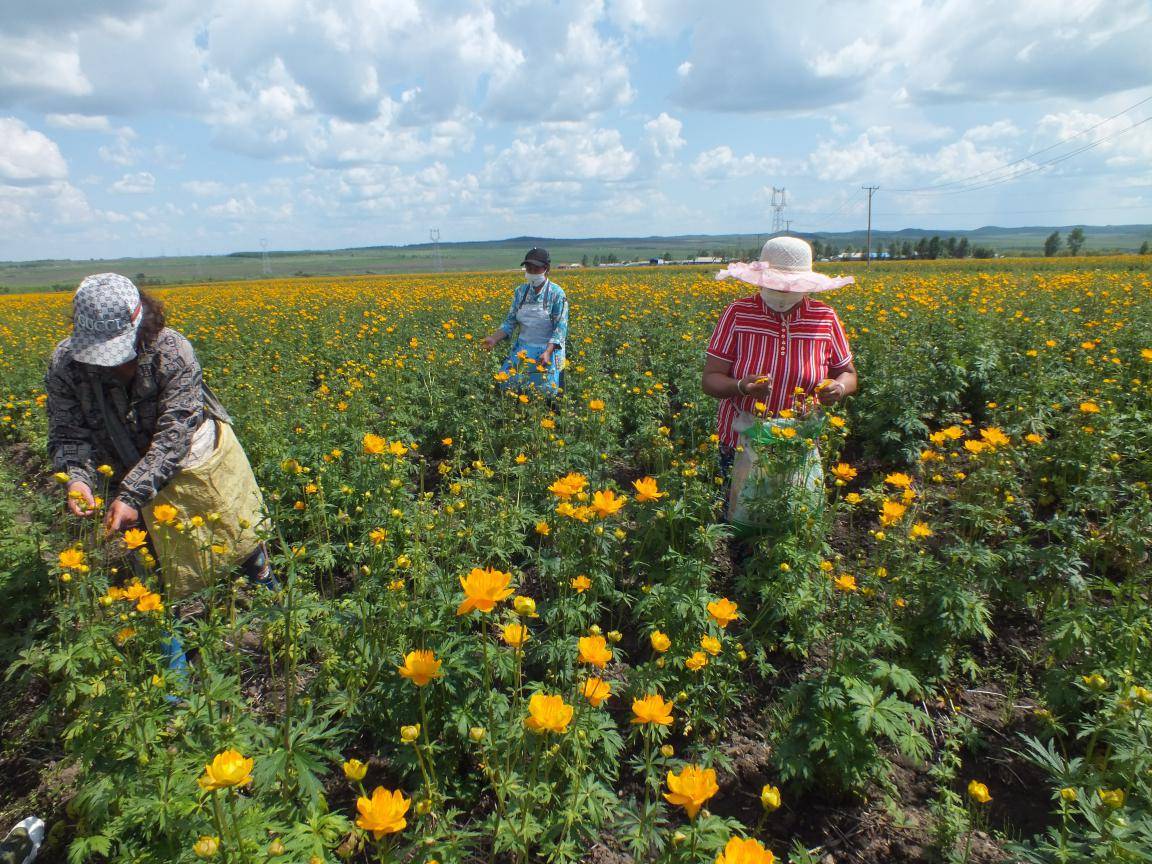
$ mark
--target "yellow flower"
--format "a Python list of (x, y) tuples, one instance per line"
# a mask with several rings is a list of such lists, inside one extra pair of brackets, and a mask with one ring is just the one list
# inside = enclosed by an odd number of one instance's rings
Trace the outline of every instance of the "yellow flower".
[(651, 694), (633, 701), (632, 708), (634, 715), (631, 721), (632, 724), (653, 724), (670, 726), (673, 720), (672, 716), (673, 704), (664, 700), (659, 694)]
[(400, 732), (401, 741), (410, 744), (416, 742), (419, 738), (421, 729), (420, 724), (402, 725)]
[(985, 442), (976, 440), (968, 440), (964, 442), (964, 448), (974, 455), (978, 455), (988, 448), (988, 446)]
[(1025, 436), (1025, 440), (1029, 443), (1035, 445), (1042, 444), (1044, 439), (1041, 435), (1034, 433), (1030, 433)]
[(641, 503), (656, 501), (661, 498), (666, 496), (667, 493), (659, 490), (655, 479), (651, 477), (645, 477), (633, 482), (633, 486), (637, 493), (636, 500)]
[(844, 428), (846, 425), (846, 420), (842, 417), (835, 415), (831, 415), (828, 419), (829, 424), (835, 428), (840, 429)]
[(400, 441), (392, 442), (388, 445), (388, 452), (392, 455), (398, 457), (402, 457), (408, 452), (409, 448)]
[(69, 483), (71, 479), (69, 475), (65, 472), (57, 472), (52, 475), (57, 482), (61, 484), (65, 484)]
[(650, 642), (652, 649), (658, 653), (663, 653), (669, 650), (671, 646), (671, 641), (669, 637), (661, 631), (657, 630), (650, 633)]
[(363, 436), (362, 443), (362, 448), (364, 453), (368, 455), (380, 455), (384, 453), (388, 446), (388, 442), (382, 437), (371, 433), (367, 433)]
[(453, 444), (453, 438), (447, 437), (442, 439), (442, 445), (446, 447), (451, 447)]
[(368, 766), (364, 763), (357, 759), (353, 758), (344, 762), (342, 767), (344, 775), (349, 781), (358, 782), (362, 780), (366, 775)]
[(1117, 789), (1111, 790), (1099, 789), (1098, 794), (1101, 802), (1110, 809), (1118, 809), (1124, 806), (1126, 798), (1126, 792), (1122, 789)]
[(376, 528), (369, 532), (369, 538), (373, 545), (378, 546), (382, 545), (388, 539), (388, 531), (383, 528)]
[(605, 407), (605, 403), (599, 399), (593, 399), (589, 401), (588, 406), (589, 410), (594, 411), (603, 411)]
[(213, 857), (217, 852), (219, 848), (219, 838), (215, 836), (203, 835), (193, 845), (192, 850), (198, 858), (204, 859)]
[(522, 595), (517, 595), (513, 601), (513, 607), (516, 613), (523, 617), (539, 617), (536, 611), (536, 602), (533, 598)]
[(481, 569), (473, 568), (467, 577), (459, 577), (466, 598), (458, 607), (456, 615), (466, 615), (477, 609), (483, 613), (490, 613), (497, 603), (509, 597), (513, 592), (510, 574), (490, 568)]
[(689, 670), (694, 672), (699, 671), (708, 665), (708, 656), (702, 651), (697, 651), (685, 660), (685, 667)]
[(880, 515), (880, 521), (883, 526), (889, 527), (900, 521), (903, 517), (907, 509), (906, 505), (890, 500), (884, 500)]
[(841, 462), (831, 469), (831, 473), (840, 481), (847, 482), (853, 479), (857, 476), (857, 470), (846, 463)]
[(884, 482), (897, 488), (906, 489), (912, 485), (913, 481), (913, 477), (901, 472), (894, 472), (887, 475)]
[(60, 552), (58, 558), (58, 563), (61, 568), (68, 569), (79, 569), (85, 565), (86, 556), (82, 549), (70, 548)]
[(1091, 673), (1093, 674), (1081, 676), (1082, 680), (1086, 686), (1093, 690), (1100, 691), (1107, 689), (1108, 683), (1104, 677), (1098, 673)]
[(502, 634), (503, 641), (508, 645), (514, 648), (521, 648), (529, 639), (529, 634), (526, 626), (517, 622), (507, 624), (503, 629)]
[(844, 499), (847, 504), (854, 506), (860, 503), (864, 499), (857, 493), (853, 492), (847, 494)]
[(667, 777), (669, 792), (664, 794), (664, 798), (673, 805), (683, 807), (689, 819), (694, 819), (705, 803), (719, 791), (714, 769), (688, 765), (678, 774), (669, 771)]
[(998, 427), (990, 427), (980, 430), (980, 434), (985, 443), (994, 448), (997, 447), (1007, 446), (1011, 443), (1010, 438), (1003, 433)]
[(251, 773), (255, 760), (245, 757), (237, 751), (230, 749), (217, 754), (211, 762), (205, 766), (205, 772), (197, 781), (202, 790), (209, 791), (247, 785), (252, 782)]
[(542, 734), (548, 732), (559, 734), (566, 733), (574, 713), (573, 707), (566, 704), (561, 695), (549, 695), (537, 693), (530, 698), (528, 707), (529, 716), (525, 721), (525, 726), (532, 731)]
[(857, 591), (858, 587), (855, 578), (851, 575), (845, 574), (835, 578), (834, 585), (837, 590), (848, 593)]
[(549, 487), (549, 491), (565, 502), (584, 491), (587, 485), (587, 479), (584, 475), (573, 472), (556, 481)]
[(1063, 801), (1070, 803), (1076, 801), (1078, 797), (1078, 793), (1076, 789), (1071, 787), (1065, 787), (1060, 790), (1060, 796)]
[(582, 688), (581, 695), (594, 707), (600, 707), (603, 702), (611, 695), (611, 688), (609, 683), (597, 677), (592, 677), (586, 680)]
[(589, 577), (585, 575), (580, 575), (570, 580), (570, 587), (578, 593), (582, 593), (593, 586)]
[(1100, 407), (1093, 401), (1080, 402), (1079, 409), (1082, 413), (1091, 414), (1100, 413)]
[(721, 598), (720, 600), (709, 602), (706, 607), (707, 611), (717, 625), (722, 629), (726, 628), (730, 623), (739, 617), (738, 605), (727, 598)]
[(612, 490), (601, 490), (595, 492), (592, 498), (591, 508), (599, 519), (605, 519), (615, 514), (626, 504), (627, 500), (626, 496), (616, 496)]
[(152, 515), (153, 519), (157, 524), (164, 525), (172, 524), (178, 516), (178, 511), (174, 506), (162, 503), (154, 507)]
[(579, 661), (603, 669), (613, 656), (604, 637), (599, 635), (580, 637), (578, 644)]
[(536, 533), (542, 536), (547, 536), (551, 534), (551, 529), (547, 521), (540, 521), (536, 523), (535, 528)]
[(975, 780), (971, 780), (968, 785), (967, 790), (969, 796), (971, 800), (979, 804), (985, 804), (991, 801), (992, 798), (986, 785)]
[(722, 645), (720, 640), (712, 636), (706, 635), (701, 638), (700, 646), (708, 653), (713, 656), (717, 656), (722, 651)]
[(114, 470), (111, 466), (106, 464), (102, 464), (96, 469), (98, 473), (105, 477), (110, 477), (114, 474)]
[(436, 658), (432, 650), (414, 650), (405, 655), (404, 664), (398, 668), (399, 674), (408, 679), (419, 688), (425, 686), (433, 680), (442, 676), (441, 669), (442, 661)]
[(731, 837), (722, 851), (715, 860), (715, 864), (774, 864), (775, 860), (774, 854), (755, 839), (742, 839), (738, 837)]
[(147, 531), (139, 529), (130, 529), (124, 532), (124, 542), (127, 549), (131, 550), (135, 550), (144, 546), (147, 540)]
[(163, 605), (160, 595), (156, 593), (148, 592), (141, 597), (137, 603), (136, 609), (141, 612), (156, 612), (163, 611)]
[(915, 522), (910, 530), (909, 535), (912, 539), (923, 539), (932, 536), (934, 532), (931, 529), (925, 522)]
[(357, 826), (372, 833), (377, 840), (388, 834), (397, 833), (405, 828), (407, 824), (405, 817), (411, 803), (399, 790), (394, 791), (386, 790), (382, 787), (376, 787), (371, 798), (360, 796), (357, 801), (357, 808), (359, 815), (356, 821)]
[(782, 804), (782, 797), (779, 788), (770, 784), (766, 784), (762, 789), (760, 796), (760, 801), (763, 807), (766, 812), (772, 812), (779, 808)]

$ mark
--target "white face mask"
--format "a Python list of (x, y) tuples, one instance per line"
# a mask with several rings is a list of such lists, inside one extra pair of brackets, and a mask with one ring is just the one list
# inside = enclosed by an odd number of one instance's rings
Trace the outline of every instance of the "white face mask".
[(771, 309), (779, 313), (786, 312), (802, 301), (804, 295), (800, 293), (775, 291), (771, 289), (763, 288), (760, 293), (765, 304)]
[(535, 288), (539, 288), (544, 285), (547, 279), (547, 273), (536, 274), (526, 273), (528, 284)]

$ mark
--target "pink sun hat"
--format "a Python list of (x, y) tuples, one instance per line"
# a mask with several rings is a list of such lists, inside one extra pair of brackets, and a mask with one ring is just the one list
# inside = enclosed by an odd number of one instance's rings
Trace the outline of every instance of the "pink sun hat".
[(812, 249), (806, 241), (795, 237), (777, 237), (769, 240), (764, 244), (759, 261), (746, 263), (734, 262), (715, 276), (717, 280), (734, 278), (757, 287), (789, 293), (813, 293), (836, 289), (855, 282), (854, 277), (831, 277), (812, 270)]

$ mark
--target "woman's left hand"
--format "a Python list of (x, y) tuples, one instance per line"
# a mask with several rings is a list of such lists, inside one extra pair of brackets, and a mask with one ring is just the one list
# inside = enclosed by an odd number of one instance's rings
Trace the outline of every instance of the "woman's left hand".
[(115, 499), (108, 509), (104, 521), (104, 529), (107, 534), (121, 531), (138, 523), (140, 519), (139, 511), (119, 499)]
[(541, 365), (548, 367), (552, 362), (552, 351), (544, 351), (539, 357), (537, 362)]
[(828, 406), (836, 403), (843, 399), (845, 394), (845, 389), (843, 385), (833, 379), (824, 383), (817, 391), (817, 397), (821, 404)]

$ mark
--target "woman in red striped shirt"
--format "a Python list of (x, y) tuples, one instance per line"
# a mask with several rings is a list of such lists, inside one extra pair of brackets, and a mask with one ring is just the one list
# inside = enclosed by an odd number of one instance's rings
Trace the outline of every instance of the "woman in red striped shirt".
[(758, 293), (732, 302), (722, 313), (708, 345), (702, 380), (703, 392), (720, 400), (718, 422), (722, 468), (730, 469), (741, 432), (751, 424), (758, 402), (766, 406), (765, 415), (778, 418), (783, 410), (796, 408), (811, 396), (824, 405), (833, 405), (857, 391), (857, 376), (848, 342), (835, 310), (809, 295), (853, 283), (853, 277), (832, 278), (813, 271), (811, 247), (798, 237), (780, 237), (769, 240), (764, 246), (759, 260), (748, 264), (734, 263), (716, 278), (736, 278), (759, 288)]

